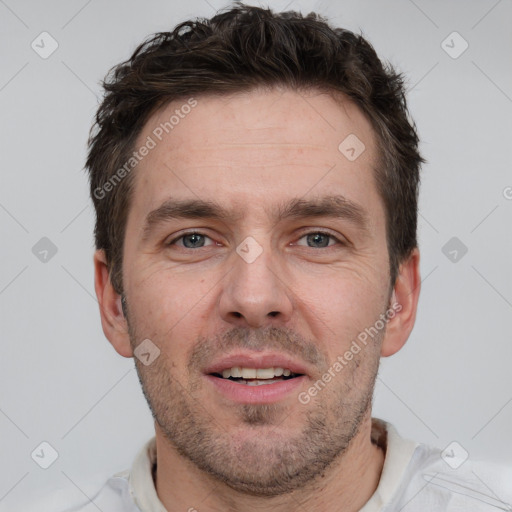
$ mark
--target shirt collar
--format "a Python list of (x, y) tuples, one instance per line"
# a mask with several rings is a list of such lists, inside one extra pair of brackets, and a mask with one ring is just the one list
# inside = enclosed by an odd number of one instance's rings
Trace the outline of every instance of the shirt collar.
[(385, 454), (385, 459), (378, 486), (376, 490), (360, 512), (377, 512), (381, 510), (383, 506), (391, 502), (399, 487), (405, 475), (407, 467), (419, 443), (406, 439), (402, 438), (392, 424), (377, 418), (372, 418), (372, 441), (384, 450)]
[(167, 512), (165, 508), (159, 499), (155, 487), (153, 477), (153, 468), (156, 467), (156, 437), (152, 437), (143, 447), (135, 459), (132, 468), (129, 478), (129, 490), (134, 502), (141, 510), (151, 512)]

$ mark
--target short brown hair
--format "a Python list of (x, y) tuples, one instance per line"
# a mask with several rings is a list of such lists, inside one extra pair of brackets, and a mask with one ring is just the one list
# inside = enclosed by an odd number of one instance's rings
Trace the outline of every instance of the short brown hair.
[(111, 69), (104, 81), (105, 96), (98, 110), (89, 140), (89, 151), (86, 165), (90, 178), (90, 189), (96, 212), (95, 238), (96, 248), (105, 250), (112, 285), (118, 293), (122, 293), (122, 257), (126, 224), (134, 176), (129, 172), (122, 173), (123, 180), (113, 181), (130, 158), (136, 139), (149, 117), (157, 110), (172, 101), (207, 94), (226, 95), (262, 87), (268, 88), (282, 86), (295, 90), (315, 90), (348, 96), (369, 119), (376, 133), (380, 160), (375, 176), (378, 190), (385, 207), (391, 283), (395, 282), (399, 265), (416, 246), (419, 169), (423, 160), (418, 151), (418, 138), (414, 124), (408, 116), (403, 79), (389, 64), (383, 64), (370, 44), (361, 36), (344, 29), (330, 27), (326, 19), (314, 13), (305, 16), (293, 11), (278, 13), (236, 2), (234, 6), (210, 19), (198, 19), (181, 23), (171, 32), (157, 33), (141, 44), (128, 60)]

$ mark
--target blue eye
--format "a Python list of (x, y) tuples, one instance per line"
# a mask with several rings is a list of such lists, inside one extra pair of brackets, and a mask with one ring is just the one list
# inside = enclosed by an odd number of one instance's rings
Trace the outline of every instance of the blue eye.
[(205, 237), (202, 235), (195, 233), (191, 233), (193, 234), (189, 234), (182, 237), (184, 246), (188, 248), (193, 248), (200, 247), (204, 246), (205, 241)]
[[(330, 233), (326, 232), (319, 231), (307, 233), (300, 237), (296, 245), (319, 249), (326, 248), (338, 244), (342, 244), (339, 239)], [(210, 237), (199, 232), (186, 232), (170, 241), (167, 245), (171, 246), (174, 245), (187, 249), (197, 249), (212, 245), (215, 243)]]
[(172, 240), (168, 245), (173, 245), (180, 241), (182, 242), (179, 245), (185, 248), (190, 249), (201, 248), (207, 245), (211, 245), (211, 243), (206, 243), (209, 239), (211, 242), (211, 239), (205, 235), (197, 232), (189, 232), (182, 235)]
[[(302, 236), (300, 240), (306, 239), (306, 243), (308, 247), (317, 248), (324, 248), (334, 244), (330, 242), (339, 242), (339, 240), (335, 237), (329, 233), (321, 232), (313, 232)], [(299, 242), (298, 241), (297, 245), (305, 245)]]

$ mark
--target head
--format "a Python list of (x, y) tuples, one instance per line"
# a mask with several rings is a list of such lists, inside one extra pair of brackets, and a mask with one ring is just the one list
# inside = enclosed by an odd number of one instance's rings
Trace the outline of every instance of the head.
[[(380, 356), (392, 355), (403, 346), (413, 326), (419, 289), (418, 253), (416, 237), (419, 167), (418, 136), (408, 116), (401, 76), (380, 61), (370, 44), (350, 31), (332, 28), (321, 18), (239, 5), (210, 19), (181, 23), (171, 32), (157, 34), (137, 48), (130, 59), (113, 69), (104, 83), (106, 93), (91, 134), (87, 166), (96, 213), (96, 286), (105, 334), (119, 353), (130, 358), (139, 346), (156, 357), (136, 360), (140, 379), (159, 431), (182, 457), (236, 489), (257, 494), (275, 495), (302, 486), (343, 455), (369, 413)], [(245, 361), (249, 367), (289, 366), (298, 375), (282, 384), (274, 398), (238, 393), (221, 376), (223, 368), (240, 366)]]

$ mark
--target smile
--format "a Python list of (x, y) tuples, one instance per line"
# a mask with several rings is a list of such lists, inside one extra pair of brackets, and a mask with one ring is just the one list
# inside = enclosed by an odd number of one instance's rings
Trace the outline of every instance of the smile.
[(290, 369), (281, 367), (259, 368), (247, 368), (234, 366), (230, 368), (225, 369), (220, 373), (212, 373), (216, 377), (226, 379), (240, 384), (252, 386), (267, 385), (280, 382), (301, 376), (301, 374), (293, 373)]

